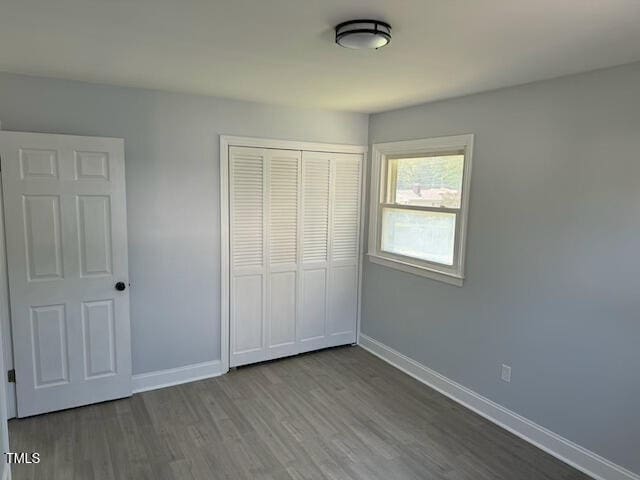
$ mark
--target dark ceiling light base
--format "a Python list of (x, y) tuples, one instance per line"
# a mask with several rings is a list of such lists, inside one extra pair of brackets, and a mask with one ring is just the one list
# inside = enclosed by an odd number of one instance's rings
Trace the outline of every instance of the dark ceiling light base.
[(341, 23), (335, 27), (336, 36), (334, 41), (342, 47), (356, 49), (377, 49), (386, 46), (391, 40), (391, 27), (388, 23), (376, 20), (360, 19), (348, 21)]

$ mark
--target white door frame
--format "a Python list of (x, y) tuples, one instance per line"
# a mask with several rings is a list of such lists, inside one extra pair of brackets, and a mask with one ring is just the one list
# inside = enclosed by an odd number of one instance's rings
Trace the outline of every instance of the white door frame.
[[(10, 450), (7, 420), (16, 416), (16, 399), (15, 384), (10, 384), (5, 372), (13, 367), (11, 328), (9, 313), (9, 296), (4, 237), (4, 214), (1, 184), (0, 186), (0, 376), (0, 435), (7, 452)], [(11, 467), (7, 462), (1, 462), (5, 465), (0, 470), (0, 477), (4, 480), (11, 479)]]
[(2, 172), (0, 167), (0, 329), (2, 329), (2, 336), (0, 348), (3, 350), (3, 367), (0, 371), (0, 380), (4, 387), (0, 389), (0, 394), (5, 393), (5, 398), (6, 414), (8, 419), (15, 418), (17, 414), (16, 406), (17, 402), (16, 396), (15, 383), (8, 383), (7, 371), (14, 368), (11, 323), (9, 304), (10, 299), (9, 294), (8, 273), (6, 255), (4, 212), (4, 202), (1, 181)]
[(229, 253), (230, 249), (229, 228), (229, 149), (230, 146), (322, 152), (362, 154), (361, 211), (358, 268), (358, 285), (357, 318), (356, 332), (358, 342), (360, 333), (362, 274), (362, 268), (364, 252), (364, 231), (366, 202), (367, 168), (368, 159), (367, 157), (368, 147), (363, 145), (335, 144), (295, 141), (224, 135), (220, 135), (220, 229), (221, 263), (220, 292), (221, 296), (220, 317), (221, 324), (220, 335), (220, 352), (222, 364), (222, 372), (226, 373), (229, 369), (230, 313), (230, 263)]

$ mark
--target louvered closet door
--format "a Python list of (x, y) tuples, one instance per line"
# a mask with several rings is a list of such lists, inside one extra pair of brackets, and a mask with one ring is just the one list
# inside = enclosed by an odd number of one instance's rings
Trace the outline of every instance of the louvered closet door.
[(265, 216), (264, 194), (265, 188), (264, 151), (257, 149), (230, 147), (230, 256), (231, 264), (230, 297), (230, 365), (234, 366), (263, 360), (265, 355), (265, 320), (264, 316), (265, 304), (265, 259), (263, 254), (265, 246), (264, 224)]
[(361, 178), (362, 155), (354, 155), (252, 148), (230, 147), (230, 255), (231, 259), (230, 302), (230, 365), (237, 366), (331, 346), (355, 342), (357, 317)]
[(362, 155), (346, 154), (336, 154), (332, 160), (332, 185), (329, 269), (327, 327), (327, 346), (333, 346), (354, 343), (356, 340), (358, 305), (359, 251), (360, 217), (360, 200)]
[(301, 303), (300, 321), (298, 327), (298, 340), (300, 351), (308, 351), (326, 347), (326, 330), (328, 287), (329, 247), (329, 209), (331, 174), (331, 154), (315, 152), (302, 152), (302, 234)]
[(231, 249), (231, 292), (230, 365), (235, 366), (267, 360), (297, 353), (295, 330), (297, 319), (299, 181), (300, 173), (300, 151), (230, 147), (230, 227)]
[(268, 167), (268, 189), (267, 202), (269, 211), (268, 222), (268, 250), (267, 315), (267, 358), (272, 359), (298, 353), (296, 341), (296, 328), (298, 313), (298, 263), (299, 237), (298, 233), (299, 215), (299, 188), (301, 161), (301, 152), (284, 150), (267, 150), (266, 158)]
[(301, 308), (298, 332), (299, 352), (355, 342), (357, 318), (360, 212), (360, 198), (362, 155), (312, 152), (302, 152), (302, 227)]

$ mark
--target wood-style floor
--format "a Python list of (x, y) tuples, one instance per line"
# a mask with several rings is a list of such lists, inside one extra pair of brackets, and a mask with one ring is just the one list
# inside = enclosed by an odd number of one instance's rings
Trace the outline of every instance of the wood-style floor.
[(392, 367), (358, 347), (343, 347), (238, 369), (221, 377), (135, 395), (131, 398), (10, 422), (11, 451), (39, 452), (42, 460), (38, 465), (13, 465), (13, 479), (108, 479), (163, 480), (316, 479), (391, 480), (414, 479), (475, 480), (543, 480), (560, 479), (583, 480), (589, 478), (494, 425)]

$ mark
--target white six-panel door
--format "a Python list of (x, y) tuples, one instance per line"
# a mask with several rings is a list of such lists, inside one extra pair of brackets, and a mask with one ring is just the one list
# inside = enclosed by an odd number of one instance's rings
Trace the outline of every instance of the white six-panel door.
[(230, 147), (229, 155), (230, 257), (230, 367), (286, 356), (326, 347), (352, 343), (356, 341), (362, 155), (308, 152), (256, 148)]
[[(131, 369), (124, 158), (123, 140), (117, 139), (11, 132), (0, 132), (0, 149), (5, 216), (5, 223), (18, 413), (22, 417), (131, 395)], [(116, 290), (117, 282), (122, 282), (123, 291)]]

